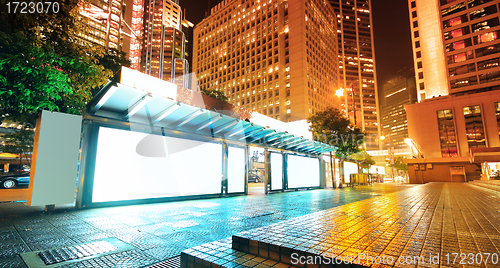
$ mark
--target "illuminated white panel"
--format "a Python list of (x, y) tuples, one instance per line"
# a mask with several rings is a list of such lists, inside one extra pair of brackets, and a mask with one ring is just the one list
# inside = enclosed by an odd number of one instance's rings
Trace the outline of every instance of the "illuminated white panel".
[(312, 187), (316, 187), (320, 185), (320, 174), (319, 159), (315, 158), (306, 157), (293, 155), (289, 155), (288, 158), (287, 164), (288, 184), (288, 188)]
[(246, 174), (245, 163), (246, 160), (245, 151), (243, 148), (232, 147), (228, 147), (228, 189), (228, 193), (239, 193), (244, 192), (245, 188), (245, 172)]
[(154, 77), (126, 67), (122, 67), (120, 82), (121, 84), (140, 89), (153, 94), (169, 98), (176, 100), (177, 96), (177, 85)]
[(344, 162), (344, 181), (345, 183), (349, 183), (350, 181), (350, 174), (357, 174), (358, 171), (357, 166), (355, 163), (348, 162)]
[(251, 122), (255, 124), (263, 126), (267, 126), (271, 128), (282, 132), (286, 131), (291, 134), (293, 134), (300, 137), (301, 136), (307, 139), (312, 140), (312, 132), (309, 131), (309, 125), (306, 119), (290, 122), (285, 122), (278, 120), (272, 118), (258, 113), (253, 111), (252, 115)]
[(283, 187), (282, 176), (283, 178), (283, 163), (282, 154), (278, 153), (271, 153), (270, 155), (271, 171), (271, 190), (281, 190)]
[(99, 202), (180, 196), (211, 194), (219, 194), (221, 190), (222, 144), (202, 142), (129, 131), (100, 127), (98, 140), (94, 178), (92, 202)]

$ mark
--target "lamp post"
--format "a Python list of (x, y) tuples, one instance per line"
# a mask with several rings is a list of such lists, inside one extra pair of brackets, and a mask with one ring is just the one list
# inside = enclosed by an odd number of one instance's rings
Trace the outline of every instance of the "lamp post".
[[(391, 174), (394, 181), (395, 176), (394, 175), (394, 149), (392, 146), (391, 140), (391, 136), (389, 133), (388, 138), (389, 145), (387, 149), (388, 151), (389, 159), (391, 167)], [(381, 141), (384, 141), (386, 137), (383, 134), (380, 138)]]
[(336, 89), (335, 95), (340, 98), (343, 97), (344, 97), (346, 117), (348, 118), (348, 114), (347, 99), (345, 95), (345, 89), (341, 87), (337, 91)]
[(355, 103), (354, 94), (354, 90), (352, 84), (351, 82), (351, 90), (350, 88), (352, 100), (353, 110), (353, 114), (354, 124), (355, 128), (357, 126), (356, 117), (356, 110)]
[[(348, 105), (347, 101), (346, 90), (345, 89), (341, 87), (342, 88), (337, 89), (335, 93), (336, 96), (340, 98), (343, 97), (344, 99), (345, 110), (346, 118), (349, 118), (348, 109)], [(340, 179), (339, 188), (342, 188), (344, 183), (344, 170), (343, 163), (342, 159), (339, 159), (339, 167)], [(335, 177), (336, 174), (333, 174), (334, 178), (335, 178), (334, 183), (336, 186), (336, 181), (337, 181)], [(335, 157), (334, 160), (333, 164), (335, 167)]]

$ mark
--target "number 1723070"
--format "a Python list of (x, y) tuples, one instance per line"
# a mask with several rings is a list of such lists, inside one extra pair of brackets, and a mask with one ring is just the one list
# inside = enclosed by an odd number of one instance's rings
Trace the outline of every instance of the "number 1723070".
[(60, 9), (59, 2), (9, 2), (5, 5), (7, 5), (7, 11), (8, 13), (31, 14), (36, 13), (40, 14), (44, 13), (48, 14), (49, 13), (58, 13)]
[(493, 264), (497, 265), (499, 262), (499, 257), (498, 253), (476, 253), (478, 254), (470, 253), (448, 253), (444, 255), (444, 260), (449, 264), (458, 264), (465, 265), (467, 264), (472, 265), (489, 264)]

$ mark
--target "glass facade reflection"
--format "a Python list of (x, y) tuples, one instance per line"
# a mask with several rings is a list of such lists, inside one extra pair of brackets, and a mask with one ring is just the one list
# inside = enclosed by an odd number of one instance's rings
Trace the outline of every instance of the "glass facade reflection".
[(447, 109), (445, 110), (441, 110), (437, 111), (438, 123), (440, 139), (441, 151), (442, 157), (458, 157), (457, 141), (454, 122), (453, 117), (453, 109)]
[(465, 120), (466, 130), (467, 139), (469, 148), (480, 147), (485, 147), (486, 143), (483, 122), (481, 114), (481, 105), (474, 105), (472, 106), (467, 106), (463, 108), (463, 112)]

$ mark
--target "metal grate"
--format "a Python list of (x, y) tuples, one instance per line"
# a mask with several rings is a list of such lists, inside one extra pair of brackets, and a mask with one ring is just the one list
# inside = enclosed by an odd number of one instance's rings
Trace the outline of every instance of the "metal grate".
[(181, 264), (181, 259), (180, 255), (175, 257), (174, 257), (167, 260), (153, 265), (146, 268), (180, 268)]
[(68, 261), (95, 255), (113, 251), (118, 249), (118, 248), (105, 241), (99, 241), (95, 242), (84, 244), (61, 248), (48, 250), (39, 252), (38, 255), (45, 264), (48, 265), (56, 264), (62, 262)]

